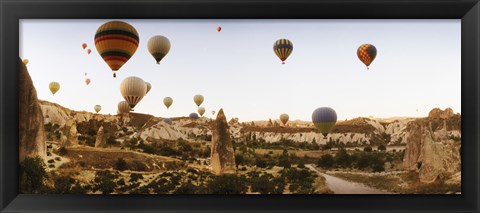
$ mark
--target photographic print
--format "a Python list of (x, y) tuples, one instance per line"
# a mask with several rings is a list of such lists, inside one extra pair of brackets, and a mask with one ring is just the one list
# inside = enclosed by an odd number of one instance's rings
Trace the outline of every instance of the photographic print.
[(461, 194), (461, 19), (430, 20), (262, 19), (126, 19), (112, 20), (90, 19), (21, 19), (19, 45), (19, 154), (20, 160), (19, 189), (21, 194)]

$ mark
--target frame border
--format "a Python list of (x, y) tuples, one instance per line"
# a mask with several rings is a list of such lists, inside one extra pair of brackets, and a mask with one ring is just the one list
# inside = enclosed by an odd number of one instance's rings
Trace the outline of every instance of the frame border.
[[(0, 122), (0, 212), (131, 212), (135, 211), (146, 212), (279, 212), (451, 212), (480, 212), (479, 203), (479, 146), (479, 97), (480, 23), (480, 5), (477, 0), (320, 0), (262, 0), (258, 1), (248, 0), (142, 0), (138, 1), (128, 0), (83, 0), (62, 1), (58, 0), (0, 0)], [(230, 195), (228, 197), (217, 195), (32, 195), (18, 194), (18, 75), (19, 31), (19, 19), (78, 19), (140, 19), (166, 18), (175, 19), (210, 18), (233, 19), (243, 18), (254, 19), (326, 19), (461, 19), (461, 32), (462, 128), (462, 195), (456, 195), (273, 195)]]

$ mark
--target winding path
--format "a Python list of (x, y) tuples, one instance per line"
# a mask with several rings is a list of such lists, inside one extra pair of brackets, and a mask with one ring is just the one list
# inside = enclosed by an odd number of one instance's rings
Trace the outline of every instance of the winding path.
[(387, 192), (372, 188), (364, 185), (360, 183), (351, 182), (332, 176), (328, 175), (317, 170), (313, 165), (307, 163), (306, 167), (315, 172), (325, 177), (327, 187), (331, 190), (336, 194), (390, 194)]

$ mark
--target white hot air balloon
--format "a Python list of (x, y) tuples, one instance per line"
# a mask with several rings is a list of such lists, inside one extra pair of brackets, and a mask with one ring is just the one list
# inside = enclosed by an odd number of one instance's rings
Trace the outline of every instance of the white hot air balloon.
[(148, 94), (148, 93), (151, 89), (152, 85), (148, 82), (146, 82), (147, 89), (146, 94)]
[(201, 117), (202, 115), (203, 117), (204, 112), (205, 114), (206, 109), (203, 107), (199, 107), (198, 110), (197, 110)]
[(147, 90), (147, 86), (145, 82), (145, 81), (138, 77), (132, 76), (124, 79), (121, 83), (120, 87), (120, 91), (122, 96), (129, 105), (131, 107), (131, 111), (133, 111), (135, 106), (140, 102), (145, 95)]
[(100, 105), (96, 105), (95, 104), (94, 109), (96, 112), (97, 114), (100, 110), (101, 112), (102, 107)]
[(150, 53), (154, 58), (157, 64), (160, 64), (160, 62), (168, 53), (170, 49), (171, 45), (169, 41), (166, 37), (159, 35), (157, 35), (150, 38), (147, 45), (148, 50)]
[(118, 110), (119, 114), (129, 113), (131, 110), (130, 106), (129, 106), (128, 102), (124, 101), (120, 101), (118, 104)]

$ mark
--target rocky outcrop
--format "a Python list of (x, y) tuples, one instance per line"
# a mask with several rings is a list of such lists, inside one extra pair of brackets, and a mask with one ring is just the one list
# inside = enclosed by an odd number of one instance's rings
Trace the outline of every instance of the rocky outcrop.
[(42, 112), (37, 97), (37, 93), (27, 69), (24, 63), (19, 59), (19, 68), (20, 66), (19, 75), (19, 160), (21, 161), (28, 157), (41, 156), (39, 157), (46, 158), (46, 138)]
[(234, 152), (232, 141), (229, 132), (229, 126), (223, 111), (221, 108), (217, 115), (217, 117), (213, 126), (212, 142), (211, 149), (211, 164), (213, 172), (218, 175), (228, 173), (235, 173), (236, 171)]
[(66, 121), (66, 122), (63, 129), (63, 134), (64, 132), (65, 138), (64, 136), (61, 142), (61, 145), (65, 147), (69, 147), (78, 145), (78, 134), (76, 122), (74, 119), (70, 119)]
[(443, 111), (438, 109), (434, 109), (429, 113), (429, 117), (418, 119), (409, 123), (407, 127), (408, 135), (403, 162), (404, 169), (417, 171), (421, 182), (432, 182), (438, 179), (442, 179), (450, 176), (460, 171), (461, 163), (460, 158), (461, 136), (461, 118), (459, 114), (455, 115), (451, 109), (447, 109)]
[(95, 147), (105, 147), (106, 145), (106, 141), (105, 134), (103, 126), (101, 126), (98, 130), (97, 134), (96, 135), (95, 143)]

